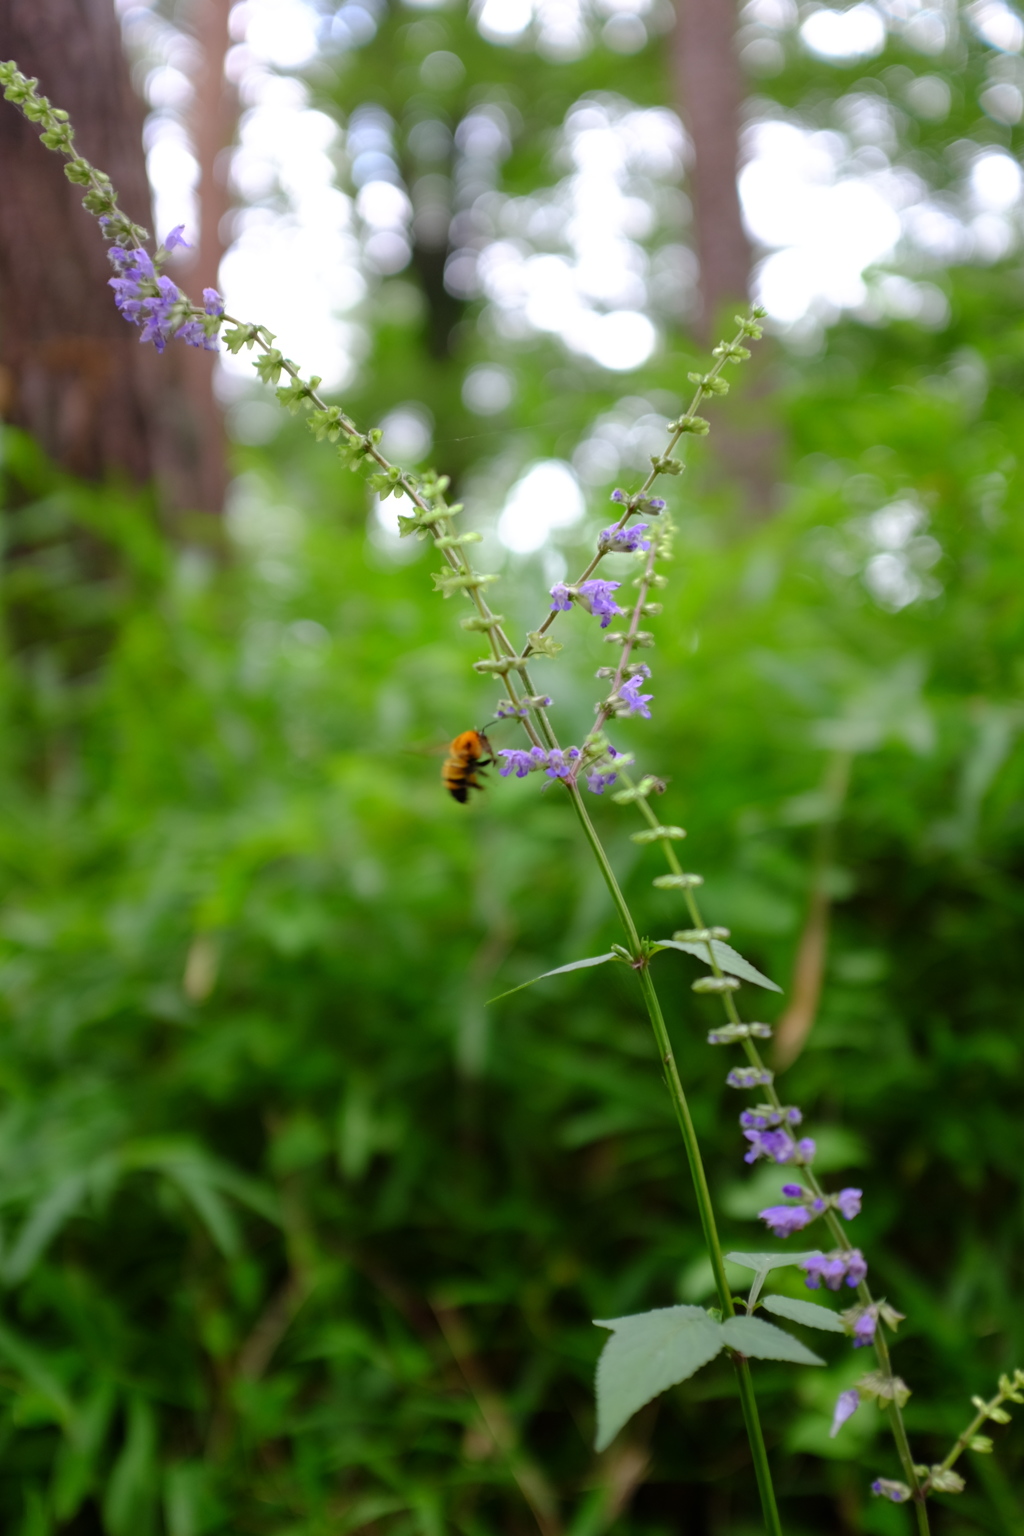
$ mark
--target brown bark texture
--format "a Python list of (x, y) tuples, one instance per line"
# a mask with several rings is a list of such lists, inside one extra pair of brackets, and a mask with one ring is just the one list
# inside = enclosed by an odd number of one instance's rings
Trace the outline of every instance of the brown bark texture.
[[(167, 509), (220, 510), (223, 481), (204, 483), (202, 443), (213, 397), (194, 399), (176, 343), (161, 359), (118, 314), (108, 282), (111, 271), (97, 221), (81, 208), (80, 193), (63, 175), (62, 159), (40, 146), (38, 130), (0, 100), (0, 416), (28, 430), (60, 468), (94, 480), (119, 472), (140, 483), (155, 479)], [(151, 228), (151, 212), (141, 134), (142, 112), (132, 89), (113, 0), (0, 0), (0, 55), (39, 79), (40, 90), (70, 114), (80, 152), (111, 177), (123, 208), (135, 220)]]
[[(218, 286), (218, 274), (225, 247), (224, 223), (232, 205), (228, 185), (229, 155), (238, 120), (238, 97), (224, 75), (224, 64), (230, 43), (229, 16), (234, 0), (193, 0), (190, 10), (191, 29), (199, 48), (200, 63), (193, 78), (194, 96), (188, 125), (199, 167), (199, 229), (192, 262), (182, 266), (183, 283), (198, 302), (203, 288)], [(199, 443), (199, 468), (205, 505), (222, 505), (227, 486), (223, 419), (213, 389), (214, 354), (201, 349), (188, 349), (183, 363), (193, 403), (202, 406), (204, 424)], [(190, 240), (195, 232), (186, 231)]]
[(744, 87), (735, 47), (736, 0), (678, 0), (674, 50), (677, 87), (683, 116), (695, 150), (691, 177), (700, 277), (700, 312), (696, 323), (701, 340), (709, 341), (726, 305), (746, 303), (752, 255), (742, 222), (737, 185), (739, 134)]

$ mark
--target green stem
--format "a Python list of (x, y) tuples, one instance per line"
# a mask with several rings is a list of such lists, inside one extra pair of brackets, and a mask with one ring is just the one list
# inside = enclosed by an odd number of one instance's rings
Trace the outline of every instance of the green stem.
[[(916, 1471), (900, 1407), (892, 1400), (887, 1409), (894, 1440), (903, 1471), (912, 1493), (919, 1536), (929, 1536), (929, 1522), (925, 1500), (926, 1492)], [(880, 1323), (874, 1338), (875, 1352), (884, 1375), (892, 1380), (891, 1360)], [(690, 919), (696, 929), (705, 929), (699, 903), (692, 887), (687, 887), (683, 895)], [(825, 1219), (838, 1245), (848, 1250), (852, 1245), (833, 1211), (828, 1211)], [(678, 876), (682, 871), (671, 840), (662, 840), (662, 848), (671, 871)], [(764, 1071), (764, 1064), (756, 1047), (749, 1038), (743, 1041), (744, 1053), (752, 1066)], [(741, 1022), (733, 996), (727, 991), (721, 997), (727, 1018), (736, 1025)], [(651, 827), (658, 826), (657, 818), (644, 797), (638, 801), (640, 812)], [(810, 1167), (806, 1166), (801, 1169), (812, 1192), (819, 1196), (824, 1193)], [(766, 1086), (766, 1095), (775, 1109), (781, 1113), (782, 1104), (772, 1082)], [(722, 973), (710, 941), (707, 946), (709, 964), (715, 976), (720, 977)], [(866, 1284), (861, 1282), (857, 1293), (865, 1305), (873, 1305), (873, 1298)], [(628, 787), (634, 787), (627, 773), (621, 776)]]
[[(610, 892), (635, 959), (638, 977), (660, 1056), (666, 1082), (686, 1152), (707, 1251), (709, 1255), (721, 1311), (726, 1318), (736, 1315), (725, 1269), (725, 1262), (698, 1140), (674, 1056), (667, 1026), (633, 918), (602, 844), (575, 783), (568, 784), (573, 807)], [(734, 1355), (740, 1398), (760, 1496), (766, 1531), (772, 1536), (783, 1536), (748, 1362), (743, 1356)]]

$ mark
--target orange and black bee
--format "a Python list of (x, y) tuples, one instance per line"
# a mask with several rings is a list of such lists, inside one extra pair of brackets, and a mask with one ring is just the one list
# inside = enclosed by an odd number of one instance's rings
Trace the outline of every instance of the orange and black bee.
[(469, 788), (483, 789), (478, 777), (484, 767), (494, 763), (493, 749), (487, 737), (482, 731), (468, 730), (457, 735), (451, 742), (441, 775), (442, 783), (456, 801), (463, 804), (467, 802)]

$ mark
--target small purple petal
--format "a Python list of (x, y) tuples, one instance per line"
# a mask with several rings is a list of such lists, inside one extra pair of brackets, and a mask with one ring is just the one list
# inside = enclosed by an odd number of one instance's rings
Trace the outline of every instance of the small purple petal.
[(860, 1396), (857, 1388), (852, 1388), (840, 1393), (836, 1403), (830, 1433), (830, 1438), (835, 1438), (843, 1424), (856, 1412), (860, 1405)]
[(760, 1219), (764, 1220), (771, 1231), (781, 1239), (792, 1235), (806, 1227), (813, 1218), (811, 1213), (805, 1206), (777, 1206), (764, 1209), (758, 1213)]
[(845, 1188), (835, 1198), (835, 1205), (846, 1220), (851, 1220), (860, 1213), (863, 1191), (855, 1188)]

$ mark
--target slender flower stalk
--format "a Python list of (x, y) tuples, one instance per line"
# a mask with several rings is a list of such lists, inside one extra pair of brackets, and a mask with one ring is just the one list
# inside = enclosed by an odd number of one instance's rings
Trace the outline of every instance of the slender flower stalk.
[[(864, 1315), (885, 1315), (866, 1283), (867, 1266), (851, 1242), (839, 1216), (850, 1219), (860, 1210), (859, 1191), (844, 1191), (828, 1197), (810, 1166), (815, 1144), (809, 1137), (798, 1143), (782, 1132), (786, 1145), (774, 1143), (764, 1150), (776, 1162), (799, 1165), (803, 1184), (786, 1186), (802, 1204), (772, 1207), (761, 1213), (777, 1236), (787, 1237), (805, 1229), (816, 1216), (822, 1215), (839, 1252), (826, 1281), (834, 1290), (842, 1281), (855, 1288)], [(896, 1501), (913, 1501), (919, 1536), (928, 1536), (929, 1524), (925, 1500), (927, 1490), (912, 1458), (901, 1409), (910, 1393), (899, 1377), (894, 1376), (883, 1329), (875, 1326), (870, 1338), (855, 1339), (855, 1344), (873, 1343), (879, 1368), (875, 1380), (860, 1384), (866, 1395), (873, 1395), (886, 1410), (906, 1484), (906, 1493)], [(742, 1119), (773, 1119), (777, 1125), (791, 1125), (800, 1112), (784, 1106), (774, 1086), (774, 1076), (763, 1060), (754, 1041), (765, 1036), (763, 1027), (745, 1025), (737, 1009), (733, 986), (718, 989), (730, 1033), (712, 1042), (740, 1044), (758, 1085), (764, 1087), (768, 1115), (746, 1112)], [(673, 882), (678, 881), (692, 927), (677, 935), (678, 939), (704, 945), (713, 979), (728, 982), (715, 950), (715, 940), (729, 937), (727, 930), (706, 927), (696, 891), (700, 878), (684, 874), (671, 839), (658, 836)], [(661, 830), (646, 796), (635, 796), (636, 802), (653, 835)], [(814, 1261), (808, 1266), (807, 1286), (817, 1289), (828, 1264)], [(743, 1131), (749, 1141), (751, 1129), (762, 1138), (751, 1143), (756, 1155), (766, 1136), (753, 1124)], [(886, 1307), (894, 1327), (902, 1316)]]

